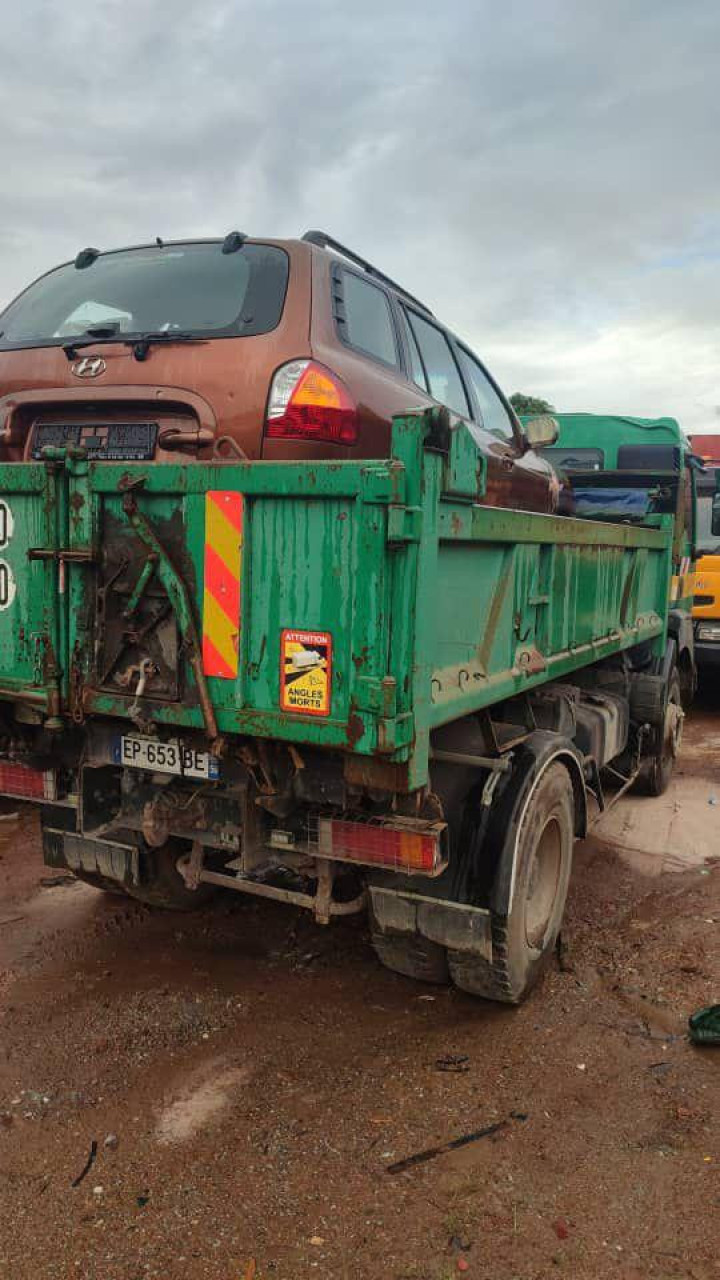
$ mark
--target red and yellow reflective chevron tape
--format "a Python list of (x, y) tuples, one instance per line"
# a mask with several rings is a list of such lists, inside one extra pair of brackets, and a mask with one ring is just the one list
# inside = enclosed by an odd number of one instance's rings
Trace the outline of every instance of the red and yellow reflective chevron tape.
[(208, 491), (206, 495), (203, 624), (203, 668), (206, 675), (234, 679), (238, 674), (241, 592), (241, 559), (243, 516), (243, 494), (230, 491)]

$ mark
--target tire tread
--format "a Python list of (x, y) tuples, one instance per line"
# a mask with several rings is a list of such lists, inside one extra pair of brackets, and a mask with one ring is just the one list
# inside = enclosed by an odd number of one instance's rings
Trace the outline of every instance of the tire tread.
[(371, 934), (372, 944), (376, 954), (383, 966), (404, 976), (417, 980), (440, 985), (449, 982), (448, 960), (446, 949), (438, 943), (434, 943), (417, 933), (411, 935), (386, 933), (373, 929)]
[(517, 1003), (518, 999), (512, 992), (508, 963), (507, 924), (506, 918), (492, 914), (492, 963), (484, 957), (456, 951), (448, 951), (448, 962), (453, 983), (460, 990), (487, 1000), (509, 1004)]

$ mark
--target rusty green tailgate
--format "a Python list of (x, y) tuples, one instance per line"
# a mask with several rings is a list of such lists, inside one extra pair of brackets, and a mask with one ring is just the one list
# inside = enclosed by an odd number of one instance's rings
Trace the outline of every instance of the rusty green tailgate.
[[(62, 456), (41, 464), (0, 465), (0, 494), (13, 510), (13, 535), (1, 552), (18, 584), (14, 600), (0, 612), (0, 696), (33, 702), (76, 721), (98, 714), (203, 729), (211, 736), (245, 734), (338, 748), (398, 763), (409, 789), (426, 781), (430, 729), (642, 641), (662, 642), (666, 626), (671, 538), (669, 518), (658, 518), (658, 528), (600, 524), (483, 506), (485, 464), (464, 424), (442, 434), (432, 416), (411, 416), (395, 421), (392, 458), (375, 462), (119, 464)], [(303, 662), (326, 674), (327, 690), (312, 712), (288, 705), (293, 681), (303, 688)], [(210, 512), (225, 501), (233, 518), (216, 548)], [(207, 641), (219, 628), (220, 659)], [(144, 662), (148, 678), (137, 696)]]

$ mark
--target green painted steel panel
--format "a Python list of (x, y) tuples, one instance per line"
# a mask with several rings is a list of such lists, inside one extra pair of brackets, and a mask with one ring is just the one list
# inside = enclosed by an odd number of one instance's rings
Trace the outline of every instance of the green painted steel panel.
[[(667, 482), (668, 473), (660, 470), (655, 474), (649, 464), (651, 449), (673, 447), (680, 467), (673, 473), (682, 483), (678, 486), (673, 544), (674, 575), (669, 584), (673, 608), (689, 613), (691, 609), (694, 584), (694, 564), (688, 565), (688, 560), (694, 561), (697, 524), (696, 512), (697, 494), (696, 470), (687, 466), (692, 457), (691, 445), (676, 419), (669, 417), (646, 419), (632, 416), (584, 413), (555, 413), (560, 433), (554, 446), (542, 451), (554, 467), (562, 472), (562, 461), (569, 451), (581, 451), (572, 470), (583, 469), (583, 452), (590, 451), (584, 459), (587, 469), (600, 473), (618, 472), (619, 477), (633, 471), (620, 451), (629, 447), (642, 448), (645, 456), (642, 471), (634, 473), (633, 486), (642, 487), (642, 476), (649, 487)], [(693, 511), (684, 512), (684, 504), (690, 500)]]
[[(63, 643), (59, 620), (66, 615), (62, 595), (65, 585), (53, 556), (62, 534), (62, 511), (56, 500), (57, 475), (51, 470), (35, 464), (7, 464), (0, 468), (0, 691), (2, 695), (22, 693), (26, 701), (52, 708), (57, 688), (58, 669)], [(46, 552), (45, 558), (30, 559), (30, 552)]]
[[(669, 417), (646, 419), (628, 415), (619, 415), (584, 413), (554, 413), (553, 416), (559, 424), (560, 432), (555, 448), (600, 449), (603, 455), (603, 469), (616, 469), (618, 464), (618, 450), (627, 444), (670, 445), (680, 448), (681, 452), (689, 452), (689, 442), (683, 433), (676, 419)], [(526, 415), (520, 420), (526, 423), (531, 415)], [(552, 459), (552, 449), (547, 453)]]

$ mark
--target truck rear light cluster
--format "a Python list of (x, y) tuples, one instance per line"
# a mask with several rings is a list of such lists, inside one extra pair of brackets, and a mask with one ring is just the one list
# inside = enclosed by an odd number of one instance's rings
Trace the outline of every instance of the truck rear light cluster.
[(0, 794), (16, 798), (53, 801), (56, 797), (56, 776), (53, 770), (36, 770), (22, 764), (5, 761), (0, 761)]
[(353, 445), (357, 442), (358, 428), (356, 406), (342, 382), (326, 368), (311, 360), (303, 359), (289, 362), (277, 370), (272, 381), (267, 411), (266, 432), (268, 437), (326, 442), (341, 445)]
[(429, 875), (436, 875), (445, 867), (444, 842), (446, 823), (427, 823), (397, 820), (394, 824), (320, 818), (318, 826), (318, 843), (320, 855), (334, 860), (354, 862), (371, 866), (381, 866), (401, 872), (411, 872)]

